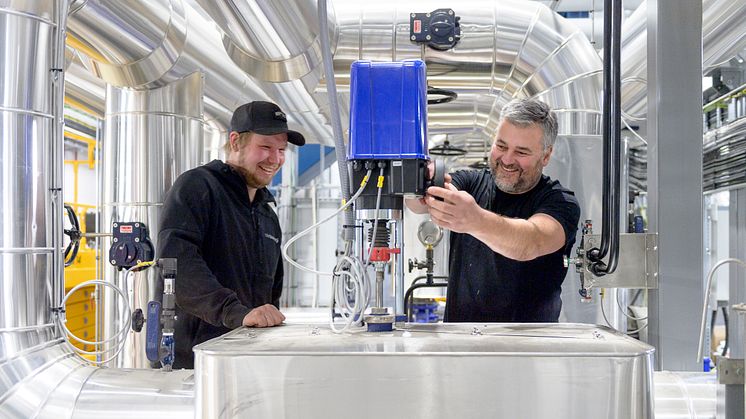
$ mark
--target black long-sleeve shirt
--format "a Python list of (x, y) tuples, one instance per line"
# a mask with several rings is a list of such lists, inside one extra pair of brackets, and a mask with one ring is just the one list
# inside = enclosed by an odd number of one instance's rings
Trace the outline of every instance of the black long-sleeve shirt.
[(161, 217), (161, 228), (158, 235), (158, 256), (177, 258), (177, 275), (175, 286), (177, 319), (174, 334), (176, 350), (174, 367), (179, 368), (193, 368), (193, 346), (221, 335), (240, 326), (245, 315), (254, 308), (269, 303), (278, 307), (283, 285), (283, 268), (280, 248), (281, 230), (277, 217), (270, 205), (275, 201), (267, 188), (257, 190), (254, 200), (249, 202), (247, 186), (240, 174), (222, 161), (216, 160), (205, 165), (185, 172), (176, 181), (166, 196)]

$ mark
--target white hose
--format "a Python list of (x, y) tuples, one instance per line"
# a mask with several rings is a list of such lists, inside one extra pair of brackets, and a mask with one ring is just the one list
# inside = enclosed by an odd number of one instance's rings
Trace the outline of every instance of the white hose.
[[(119, 295), (125, 303), (125, 310), (123, 311), (121, 321), (124, 325), (118, 332), (108, 339), (101, 341), (89, 341), (81, 339), (76, 336), (67, 328), (66, 324), (67, 320), (65, 316), (58, 316), (57, 321), (60, 328), (65, 334), (65, 341), (71, 349), (83, 359), (94, 364), (104, 364), (116, 358), (122, 350), (131, 324), (131, 310), (129, 306), (127, 297), (121, 289), (115, 285), (102, 280), (89, 280), (79, 284), (66, 293), (61, 303), (61, 307), (65, 307), (68, 298), (76, 291), (86, 286), (93, 285), (103, 285), (113, 288)], [(104, 355), (112, 350), (106, 350), (86, 351), (76, 347), (70, 342), (70, 338), (82, 344), (92, 345), (97, 347), (104, 344), (115, 341), (116, 352), (110, 357), (103, 360), (89, 360), (82, 355)]]
[[(356, 193), (342, 206), (329, 216), (302, 231), (289, 239), (282, 248), (282, 256), (290, 264), (304, 271), (319, 275), (332, 276), (332, 293), (330, 307), (334, 308), (336, 302), (344, 321), (344, 325), (340, 330), (335, 327), (333, 311), (330, 317), (330, 328), (335, 333), (341, 333), (349, 331), (352, 327), (362, 321), (363, 313), (367, 308), (370, 296), (370, 285), (365, 267), (361, 261), (350, 256), (352, 247), (348, 240), (343, 254), (332, 272), (324, 272), (309, 268), (302, 265), (288, 256), (288, 248), (301, 237), (307, 234), (349, 207), (363, 193), (373, 171), (369, 169)], [(352, 297), (352, 302), (348, 297)]]

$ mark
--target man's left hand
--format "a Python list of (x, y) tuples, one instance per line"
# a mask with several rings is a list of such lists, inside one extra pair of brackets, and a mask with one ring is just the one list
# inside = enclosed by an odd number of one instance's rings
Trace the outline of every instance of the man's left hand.
[[(455, 232), (462, 233), (468, 233), (477, 229), (482, 218), (484, 210), (477, 204), (472, 195), (464, 191), (460, 191), (450, 183), (446, 183), (445, 188), (435, 187), (430, 187), (427, 191), (428, 195), (425, 199), (431, 218), (437, 225)], [(437, 199), (441, 197), (442, 201)]]

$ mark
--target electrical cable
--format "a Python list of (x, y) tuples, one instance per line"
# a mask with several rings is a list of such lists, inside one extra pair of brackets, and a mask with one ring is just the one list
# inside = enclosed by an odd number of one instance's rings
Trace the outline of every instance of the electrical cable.
[(646, 323), (642, 326), (632, 331), (623, 332), (617, 329), (611, 324), (606, 315), (603, 303), (604, 298), (604, 291), (602, 288), (601, 297), (601, 305), (600, 303), (602, 315), (607, 325), (612, 329), (620, 333), (624, 333), (626, 335), (630, 336), (636, 334), (648, 327), (648, 323)]
[[(332, 281), (332, 298), (331, 305), (332, 309), (337, 303), (340, 309), (340, 314), (344, 320), (344, 326), (339, 330), (335, 325), (333, 312), (330, 318), (330, 327), (333, 333), (343, 333), (349, 331), (354, 325), (358, 325), (363, 319), (363, 314), (367, 308), (371, 293), (370, 286), (370, 282), (365, 268), (359, 260), (346, 255), (343, 255), (335, 268), (335, 274)], [(352, 296), (353, 305), (350, 304), (349, 292)]]
[[(616, 299), (617, 305), (621, 312), (624, 316), (631, 320), (638, 321), (647, 320), (649, 316), (641, 317), (636, 317), (626, 314), (626, 311), (630, 308), (628, 307), (626, 308), (622, 307), (621, 303), (619, 300), (619, 293), (616, 294)], [(647, 294), (647, 288), (645, 291), (646, 291)]]
[[(282, 248), (282, 256), (286, 261), (297, 268), (307, 272), (319, 275), (330, 276), (336, 275), (334, 272), (329, 272), (319, 271), (302, 265), (291, 258), (288, 254), (288, 250), (291, 245), (300, 238), (317, 228), (324, 223), (333, 218), (342, 211), (346, 209), (355, 202), (355, 201), (362, 193), (369, 180), (372, 170), (368, 170), (367, 174), (365, 175), (357, 192), (345, 203), (333, 213), (320, 221), (312, 225), (289, 239)], [(345, 253), (346, 255), (350, 253)]]
[[(282, 255), (284, 259), (294, 266), (304, 271), (319, 275), (332, 276), (332, 289), (330, 327), (334, 333), (342, 333), (348, 331), (362, 320), (363, 314), (367, 308), (370, 297), (370, 284), (366, 270), (361, 261), (349, 256), (351, 253), (352, 241), (346, 241), (345, 250), (332, 272), (324, 272), (306, 267), (288, 257), (288, 249), (294, 242), (352, 205), (365, 189), (372, 173), (372, 169), (369, 169), (361, 182), (360, 186), (356, 193), (334, 213), (292, 237), (282, 248)], [(340, 314), (344, 320), (344, 326), (340, 329), (335, 327), (333, 310), (335, 303), (340, 307)], [(350, 303), (350, 296), (354, 304)]]
[(366, 267), (370, 265), (370, 260), (374, 246), (376, 238), (379, 217), (380, 203), (384, 178), (383, 174), (385, 169), (381, 166), (377, 183), (377, 189), (378, 187), (375, 209), (375, 215), (373, 223), (373, 228), (370, 245), (364, 265)]

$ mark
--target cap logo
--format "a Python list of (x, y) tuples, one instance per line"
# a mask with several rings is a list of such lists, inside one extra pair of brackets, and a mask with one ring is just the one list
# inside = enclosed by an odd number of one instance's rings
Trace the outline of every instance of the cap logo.
[(287, 122), (286, 114), (280, 111), (276, 111), (274, 114), (274, 119), (283, 120), (281, 121)]

